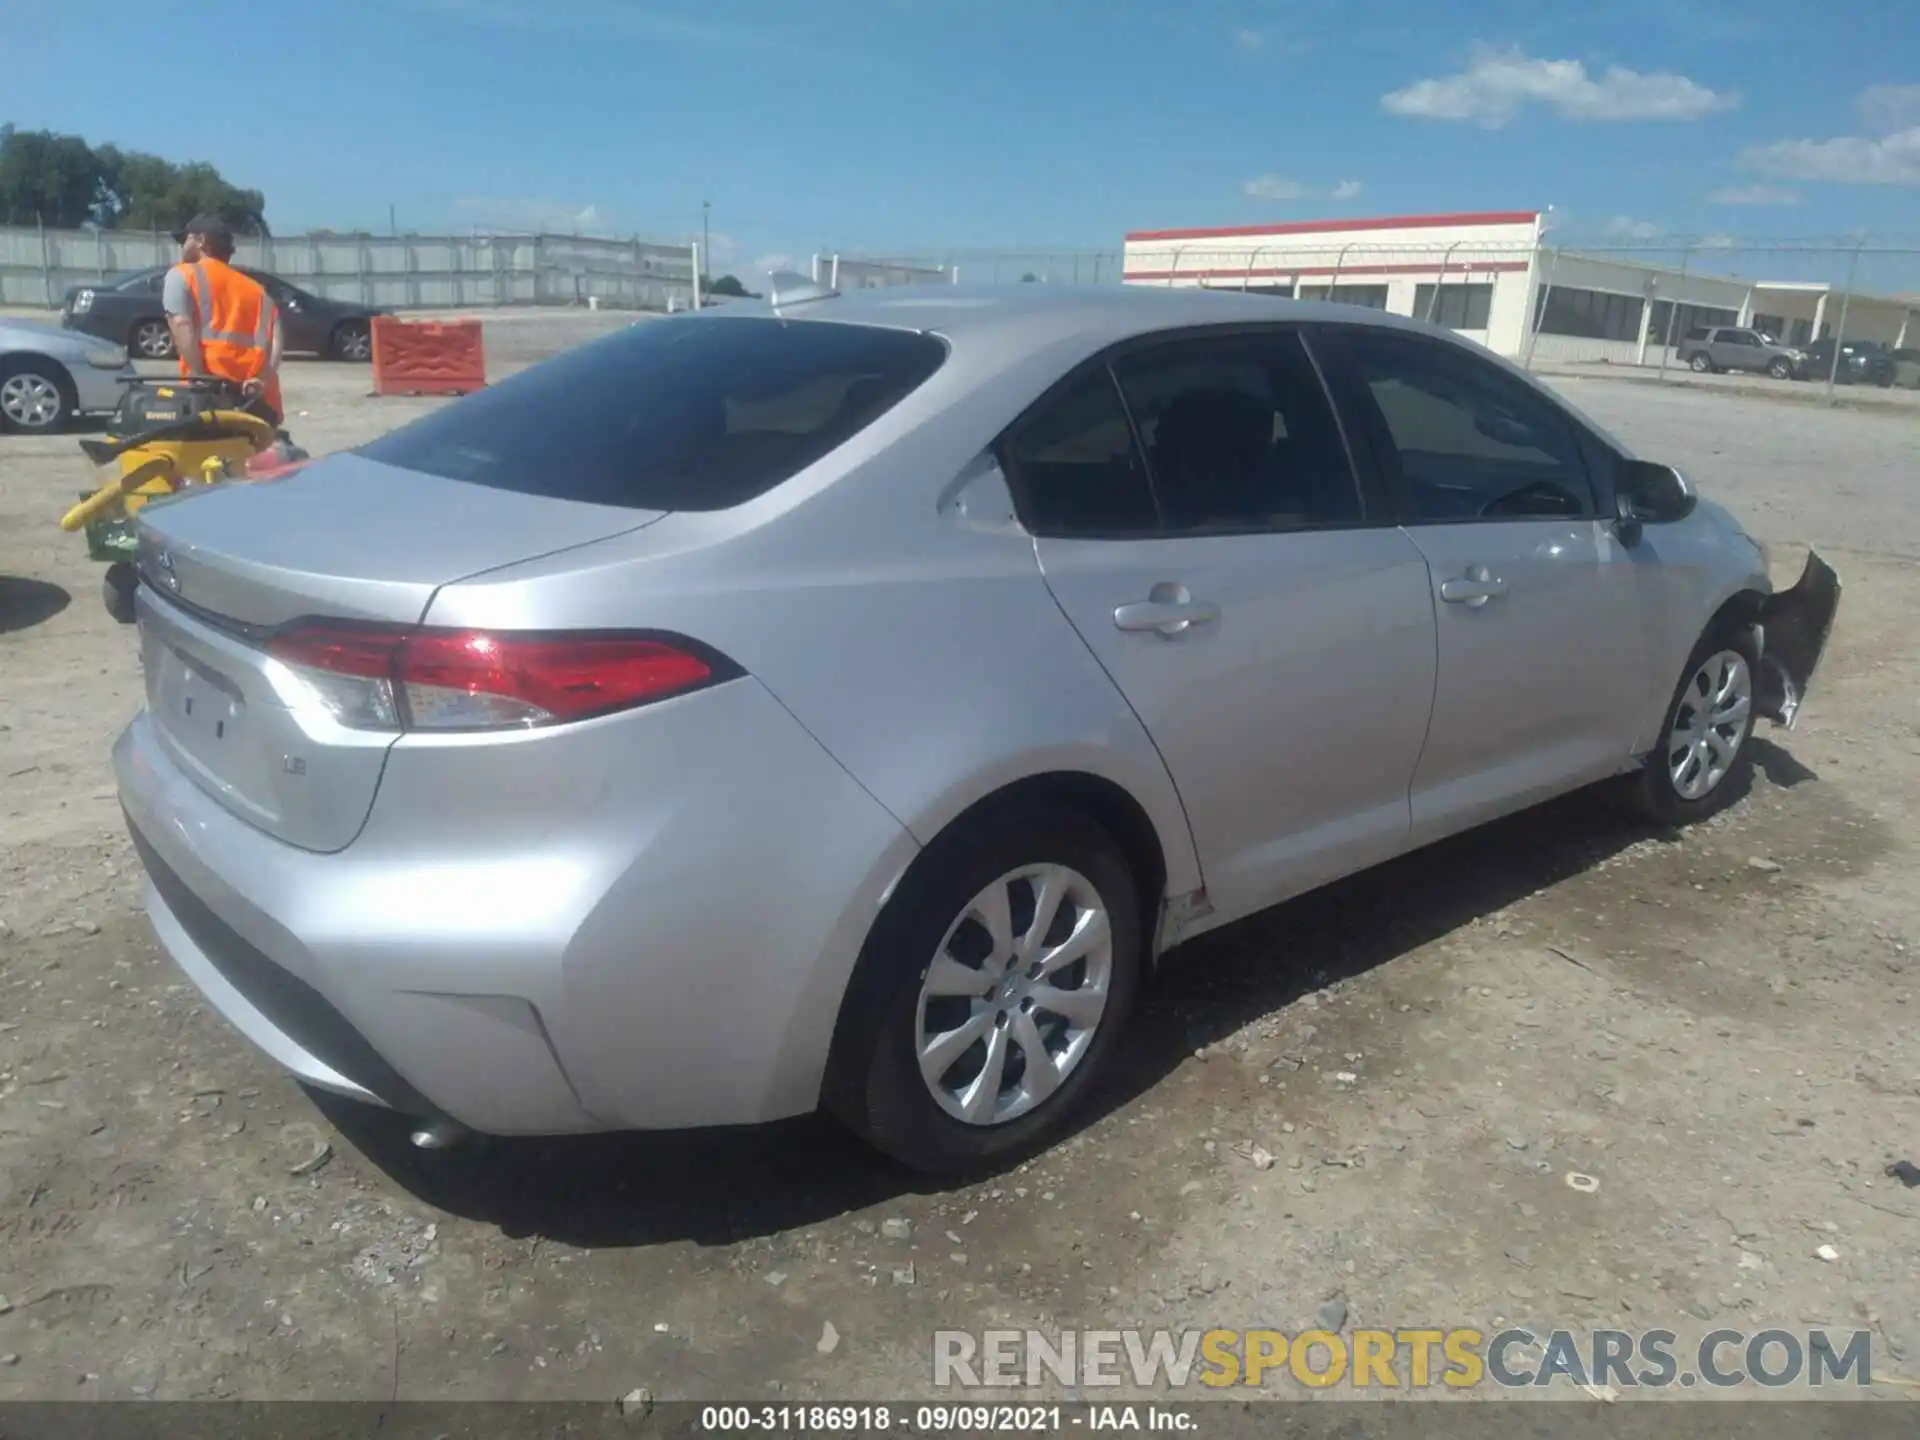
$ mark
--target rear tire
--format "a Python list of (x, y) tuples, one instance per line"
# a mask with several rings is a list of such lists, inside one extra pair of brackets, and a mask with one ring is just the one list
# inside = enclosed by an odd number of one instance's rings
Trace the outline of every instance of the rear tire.
[(176, 351), (169, 325), (164, 319), (146, 319), (136, 323), (129, 332), (128, 349), (133, 356), (139, 359), (160, 361), (175, 358)]
[(108, 613), (119, 624), (133, 624), (136, 618), (137, 575), (131, 563), (126, 561), (111, 562), (103, 576), (102, 589), (103, 602)]
[[(963, 823), (923, 851), (878, 919), (856, 966), (837, 1028), (825, 1097), (827, 1108), (875, 1148), (917, 1171), (953, 1173), (1001, 1163), (1050, 1143), (1067, 1130), (1100, 1081), (1139, 984), (1146, 945), (1136, 882), (1117, 843), (1103, 828), (1071, 810), (1033, 806)], [(1004, 924), (989, 925), (994, 895), (1004, 897)], [(1049, 894), (1060, 897), (1048, 922), (1037, 914)], [(1048, 966), (1047, 957), (1075, 957)]]
[(354, 363), (365, 362), (371, 360), (371, 329), (365, 321), (348, 321), (337, 326), (330, 337), (329, 348), (330, 357), (338, 361)]
[(1728, 807), (1746, 792), (1751, 776), (1750, 740), (1756, 716), (1754, 709), (1760, 656), (1750, 632), (1732, 624), (1718, 623), (1707, 630), (1690, 654), (1662, 722), (1659, 741), (1635, 781), (1630, 797), (1641, 814), (1663, 828), (1677, 828), (1697, 823)]
[(1690, 360), (1690, 367), (1695, 373), (1704, 374), (1714, 373), (1716, 368), (1712, 360), (1705, 353), (1696, 353)]

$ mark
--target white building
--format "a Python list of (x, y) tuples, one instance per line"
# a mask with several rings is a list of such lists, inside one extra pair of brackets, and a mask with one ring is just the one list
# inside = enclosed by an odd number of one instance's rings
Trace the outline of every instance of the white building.
[[(1212, 287), (1359, 304), (1443, 323), (1507, 356), (1569, 361), (1659, 364), (1664, 346), (1698, 325), (1754, 325), (1796, 344), (1836, 330), (1843, 299), (1834, 285), (1745, 279), (1714, 273), (1732, 258), (1724, 250), (1699, 252), (1701, 271), (1543, 246), (1544, 213), (1512, 211), (1284, 223), (1226, 228), (1138, 231), (1125, 237), (1124, 278), (1129, 283)], [(1846, 298), (1846, 337), (1898, 345), (1920, 342), (1920, 300), (1855, 294)]]

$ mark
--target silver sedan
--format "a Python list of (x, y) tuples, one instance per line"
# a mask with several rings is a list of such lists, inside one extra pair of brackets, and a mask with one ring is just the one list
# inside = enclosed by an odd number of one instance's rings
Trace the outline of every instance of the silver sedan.
[(905, 1163), (938, 1170), (995, 1160), (1061, 1133), (1101, 1081), (1147, 968), (1184, 940), (1372, 864), (1577, 787), (1612, 782), (1663, 826), (1701, 819), (1739, 796), (1755, 720), (1792, 725), (1833, 619), (1839, 584), (1816, 558), (1797, 587), (1775, 594), (1760, 549), (1727, 513), (1483, 349), (1438, 329), (1354, 308), (1200, 293), (1027, 287), (836, 293), (781, 276), (772, 300), (632, 326), (290, 477), (165, 500), (141, 511), (139, 608), (148, 702), (116, 746), (120, 792), (148, 873), (147, 910), (171, 956), (236, 1027), (303, 1081), (421, 1117), (418, 1139), (760, 1122), (824, 1107)]
[(0, 431), (32, 433), (54, 431), (76, 414), (113, 411), (123, 394), (122, 381), (135, 373), (123, 346), (36, 322), (0, 317)]

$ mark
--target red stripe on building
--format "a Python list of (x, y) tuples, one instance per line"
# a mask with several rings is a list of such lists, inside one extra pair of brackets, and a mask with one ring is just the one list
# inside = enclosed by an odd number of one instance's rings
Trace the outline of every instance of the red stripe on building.
[[(1438, 264), (1395, 264), (1363, 266), (1267, 267), (1252, 268), (1194, 269), (1123, 272), (1125, 282), (1175, 279), (1252, 279), (1282, 277), (1337, 276), (1341, 277), (1414, 275), (1438, 277), (1442, 272)], [(1529, 261), (1465, 262), (1448, 267), (1443, 274), (1450, 278), (1494, 272), (1523, 272), (1528, 269)]]
[(1532, 224), (1538, 220), (1540, 212), (1512, 211), (1508, 212), (1484, 212), (1297, 222), (1217, 228), (1189, 228), (1130, 232), (1125, 237), (1125, 242), (1216, 238), (1313, 233)]

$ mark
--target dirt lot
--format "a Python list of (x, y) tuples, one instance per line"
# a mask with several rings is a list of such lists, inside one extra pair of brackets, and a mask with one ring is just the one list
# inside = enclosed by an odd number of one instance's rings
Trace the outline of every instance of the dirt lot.
[[(1881, 1173), (1891, 1158), (1920, 1158), (1916, 977), (1920, 647), (1920, 511), (1912, 491), (1920, 416), (1823, 410), (1698, 391), (1564, 379), (1576, 403), (1734, 506), (1793, 572), (1806, 541), (1839, 566), (1847, 586), (1838, 632), (1801, 728), (1759, 740), (1754, 793), (1726, 818), (1676, 841), (1647, 836), (1578, 797), (1319, 894), (1177, 952), (1147, 999), (1116, 1100), (1082, 1135), (1017, 1172), (953, 1190), (918, 1186), (817, 1121), (762, 1132), (512, 1144), (417, 1157), (386, 1118), (315, 1102), (231, 1035), (159, 953), (137, 908), (137, 868), (113, 799), (107, 751), (141, 694), (135, 648), (99, 606), (98, 570), (54, 523), (84, 475), (71, 437), (0, 444), (0, 1397), (615, 1397), (643, 1384), (662, 1396), (886, 1396), (927, 1392), (929, 1333), (940, 1327), (1266, 1325), (1292, 1331), (1326, 1310), (1350, 1325), (1482, 1324), (1872, 1328), (1877, 1376), (1920, 1375), (1920, 1195)], [(365, 371), (298, 363), (287, 381), (294, 433), (316, 450), (354, 443), (433, 402), (365, 400)], [(503, 320), (490, 336), (495, 359), (516, 364), (593, 321)], [(1235, 1151), (1250, 1142), (1277, 1157), (1263, 1170)]]

